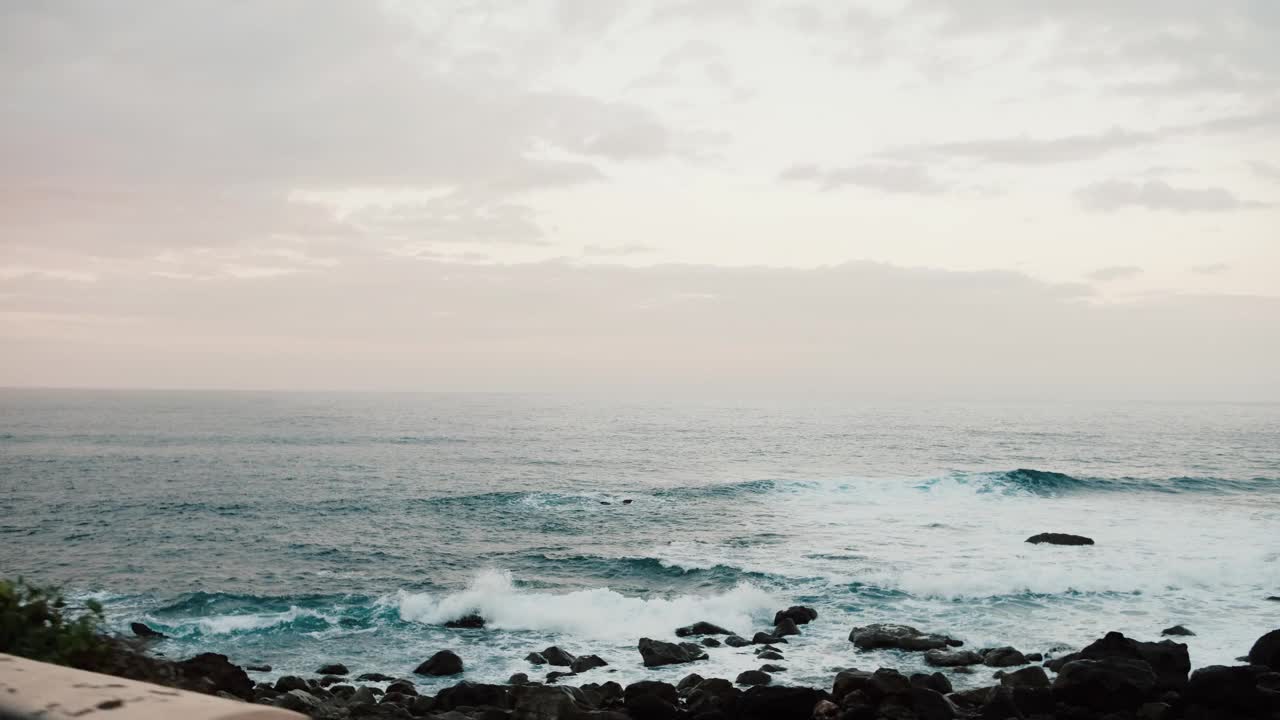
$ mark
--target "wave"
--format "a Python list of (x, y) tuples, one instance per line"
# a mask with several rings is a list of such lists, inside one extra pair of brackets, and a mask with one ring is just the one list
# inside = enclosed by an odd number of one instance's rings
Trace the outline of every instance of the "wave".
[(429, 624), (439, 624), (475, 611), (486, 619), (488, 627), (504, 630), (544, 632), (603, 639), (633, 638), (641, 635), (666, 636), (676, 627), (707, 619), (743, 633), (769, 616), (781, 602), (769, 593), (749, 583), (743, 583), (725, 592), (703, 595), (690, 594), (666, 598), (646, 598), (627, 596), (605, 587), (561, 593), (539, 592), (518, 587), (509, 572), (491, 570), (478, 573), (465, 590), (442, 595), (403, 592), (398, 595), (399, 615), (405, 621)]
[(969, 487), (980, 493), (1024, 494), (1051, 497), (1086, 492), (1144, 492), (1170, 494), (1188, 493), (1235, 494), (1273, 490), (1280, 486), (1280, 479), (1258, 477), (1245, 480), (1234, 480), (1212, 477), (1192, 477), (1184, 476), (1161, 479), (1136, 478), (1125, 476), (1114, 478), (1087, 476), (1075, 476), (1054, 471), (1020, 468), (1016, 470), (974, 473), (956, 473), (945, 477), (926, 480), (916, 487), (929, 491), (950, 482)]

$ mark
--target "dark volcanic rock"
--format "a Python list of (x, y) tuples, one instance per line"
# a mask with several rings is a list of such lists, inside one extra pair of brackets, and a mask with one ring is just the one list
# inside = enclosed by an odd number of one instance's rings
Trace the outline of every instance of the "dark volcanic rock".
[(868, 680), (865, 690), (866, 694), (874, 700), (880, 701), (887, 697), (910, 695), (912, 687), (909, 679), (894, 669), (880, 668), (875, 671)]
[(1181, 625), (1176, 625), (1162, 630), (1161, 635), (1164, 636), (1193, 636), (1196, 634), (1189, 629)]
[(273, 666), (265, 664), (258, 664), (254, 665), (247, 665), (243, 666), (246, 671), (253, 672), (271, 672)]
[(397, 678), (391, 676), (379, 673), (365, 673), (358, 676), (355, 680), (362, 682), (388, 682), (393, 681)]
[(1055, 698), (1070, 704), (1105, 711), (1132, 710), (1148, 700), (1153, 699), (1159, 686), (1158, 680), (1150, 665), (1143, 660), (1117, 657), (1110, 657), (1099, 660), (1078, 660), (1065, 664), (1052, 685)]
[(705, 652), (700, 645), (690, 643), (675, 644), (641, 637), (637, 645), (645, 667), (654, 667), (691, 662), (708, 658)]
[(942, 667), (959, 667), (979, 664), (983, 662), (983, 657), (976, 652), (967, 650), (947, 650), (935, 649), (925, 652), (925, 662), (931, 666)]
[(817, 619), (818, 615), (817, 611), (812, 608), (801, 606), (792, 606), (785, 610), (781, 610), (775, 613), (774, 622), (775, 626), (779, 624), (785, 619), (789, 618), (798, 625), (806, 624)]
[(1000, 679), (1002, 685), (1012, 687), (1048, 688), (1050, 683), (1047, 673), (1040, 666), (1031, 666), (1003, 675)]
[(1029, 538), (1024, 542), (1035, 544), (1048, 544), (1073, 546), (1088, 545), (1093, 545), (1096, 543), (1090, 538), (1076, 535), (1061, 533), (1040, 533)]
[(525, 658), (526, 661), (534, 665), (543, 665), (548, 663), (547, 658), (543, 656), (543, 654), (536, 652), (530, 652)]
[(701, 621), (688, 626), (675, 629), (675, 634), (679, 637), (683, 637), (705, 635), (732, 635), (732, 632), (709, 622)]
[(731, 647), (744, 647), (752, 644), (751, 641), (736, 635), (730, 635), (724, 639), (724, 644)]
[(691, 673), (680, 680), (675, 686), (677, 691), (681, 696), (686, 695), (701, 683), (705, 679), (700, 675), (696, 673)]
[(585, 672), (595, 668), (607, 666), (609, 664), (597, 655), (587, 655), (576, 658), (571, 664), (571, 670), (575, 673)]
[(909, 677), (909, 681), (912, 687), (926, 688), (945, 695), (951, 693), (954, 689), (951, 682), (945, 675), (940, 672), (935, 672), (931, 674), (918, 673), (914, 674)]
[(783, 655), (776, 651), (771, 650), (763, 652), (757, 654), (757, 658), (764, 660), (781, 660), (785, 659)]
[(546, 674), (545, 681), (549, 684), (558, 682), (559, 679), (563, 677), (569, 677), (577, 674), (571, 671), (552, 671)]
[(437, 710), (446, 711), (461, 707), (478, 707), (483, 706), (507, 709), (511, 704), (510, 694), (512, 688), (502, 685), (486, 684), (463, 681), (451, 687), (440, 690), (435, 697), (435, 706)]
[(993, 667), (1010, 667), (1024, 665), (1028, 663), (1028, 658), (1015, 648), (1006, 646), (989, 650), (983, 653), (982, 660), (983, 664)]
[(777, 624), (772, 635), (779, 638), (789, 636), (800, 635), (801, 632), (796, 622), (792, 619), (787, 617)]
[(438, 652), (418, 666), (413, 672), (420, 675), (437, 676), (446, 676), (458, 674), (463, 672), (463, 661), (458, 655), (449, 650), (443, 650)]
[(1259, 638), (1249, 651), (1248, 657), (1250, 664), (1266, 666), (1274, 670), (1280, 670), (1280, 628), (1270, 632)]
[(744, 693), (739, 704), (739, 717), (745, 720), (809, 720), (816, 705), (825, 698), (825, 693), (810, 688), (792, 687), (757, 686), (749, 689)]
[(343, 676), (347, 675), (350, 672), (344, 664), (337, 663), (323, 665), (314, 672), (320, 675)]
[(952, 720), (958, 716), (959, 712), (954, 704), (941, 693), (930, 689), (916, 687), (911, 690), (911, 706), (917, 720)]
[(393, 694), (393, 693), (410, 696), (418, 695), (418, 693), (412, 682), (405, 680), (397, 680), (389, 684), (385, 691), (386, 694)]
[(1252, 717), (1263, 710), (1268, 703), (1268, 695), (1275, 696), (1258, 688), (1257, 681), (1263, 669), (1256, 666), (1211, 666), (1198, 669), (1192, 674), (1183, 695), (1187, 702), (1212, 708), (1231, 710), (1243, 717)]
[(177, 663), (177, 669), (187, 678), (199, 678), (209, 694), (215, 694), (220, 691), (245, 699), (253, 699), (254, 683), (243, 669), (231, 663), (225, 655), (210, 653), (203, 653), (184, 661)]
[(772, 664), (764, 664), (759, 669), (760, 672), (770, 673), (787, 672), (787, 667)]
[(761, 685), (767, 685), (771, 683), (772, 678), (768, 673), (758, 670), (749, 670), (743, 672), (738, 675), (735, 681), (738, 685), (756, 686)]
[(274, 690), (281, 693), (288, 692), (294, 690), (305, 690), (310, 689), (306, 681), (299, 677), (295, 676), (282, 676), (275, 681)]
[(849, 669), (839, 672), (835, 677), (831, 694), (834, 700), (838, 703), (847, 695), (855, 691), (865, 691), (870, 683), (873, 673), (855, 669)]
[(141, 638), (152, 639), (163, 639), (168, 637), (164, 634), (159, 632), (140, 622), (131, 622), (130, 627), (131, 631), (137, 636)]
[(523, 685), (529, 683), (529, 676), (525, 673), (515, 673), (509, 677), (508, 682), (509, 685)]
[(567, 667), (571, 666), (575, 659), (575, 656), (555, 646), (550, 646), (540, 653), (549, 665)]
[(728, 680), (719, 678), (711, 678), (702, 681), (687, 694), (686, 706), (690, 714), (696, 717), (718, 712), (731, 718), (735, 713), (743, 693)]
[(944, 636), (923, 633), (913, 627), (904, 625), (879, 623), (861, 627), (854, 627), (848, 639), (861, 649), (895, 648), (910, 651), (924, 651), (949, 647), (951, 639)]
[(1187, 645), (1167, 640), (1159, 642), (1142, 642), (1131, 639), (1118, 632), (1110, 633), (1081, 650), (1078, 654), (1081, 659), (1127, 658), (1143, 660), (1149, 664), (1157, 676), (1160, 689), (1169, 690), (1178, 690), (1185, 686), (1190, 668), (1190, 660)]
[(585, 709), (577, 702), (576, 697), (570, 688), (529, 684), (510, 688), (513, 720), (561, 720), (567, 718), (577, 718), (583, 715)]
[(705, 647), (719, 647), (723, 644), (718, 640), (712, 637), (703, 637), (700, 642)]
[(654, 681), (640, 681), (630, 685), (624, 690), (623, 703), (629, 714), (638, 720), (668, 720), (675, 717), (679, 712), (677, 706), (679, 699), (677, 689), (669, 683)]
[(783, 637), (772, 634), (761, 632), (757, 632), (753, 637), (751, 642), (754, 644), (763, 644), (784, 643), (788, 642)]
[(311, 716), (322, 710), (323, 704), (320, 700), (304, 690), (293, 690), (279, 696), (273, 703), (277, 707)]
[(444, 627), (451, 628), (463, 628), (474, 629), (483, 628), (486, 622), (483, 617), (475, 613), (471, 613), (460, 618), (448, 621), (444, 623)]

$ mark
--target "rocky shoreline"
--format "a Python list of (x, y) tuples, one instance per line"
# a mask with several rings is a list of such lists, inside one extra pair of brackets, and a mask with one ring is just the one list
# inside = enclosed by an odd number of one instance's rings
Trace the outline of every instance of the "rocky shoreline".
[[(159, 635), (144, 625), (134, 624), (136, 639), (115, 641), (116, 653), (97, 671), (293, 710), (317, 719), (368, 718), (415, 718), (445, 720), (949, 720), (968, 718), (987, 720), (1215, 720), (1280, 719), (1280, 629), (1261, 636), (1238, 666), (1209, 666), (1192, 671), (1187, 645), (1168, 639), (1155, 642), (1137, 641), (1114, 631), (1075, 652), (1056, 653), (1051, 657), (1010, 647), (968, 648), (957, 639), (899, 624), (879, 623), (853, 628), (849, 635), (854, 666), (858, 651), (888, 649), (920, 655), (937, 672), (905, 675), (891, 668), (842, 670), (823, 688), (786, 686), (785, 646), (804, 640), (802, 626), (819, 619), (814, 609), (796, 605), (776, 613), (773, 630), (758, 632), (749, 640), (707, 621), (673, 630), (673, 640), (640, 638), (636, 648), (644, 668), (688, 664), (691, 673), (677, 683), (642, 681), (623, 686), (615, 682), (572, 682), (609, 662), (595, 655), (577, 657), (555, 646), (527, 655), (531, 672), (552, 668), (540, 680), (518, 672), (505, 685), (463, 681), (430, 695), (419, 692), (413, 679), (370, 673), (357, 674), (337, 661), (317, 668), (315, 677), (283, 676), (271, 683), (253, 681), (249, 672), (270, 672), (269, 666), (238, 667), (221, 655), (206, 653), (181, 662), (148, 656), (145, 645)], [(761, 668), (744, 672), (732, 680), (697, 675), (697, 663), (721, 647), (740, 648), (752, 646)], [(454, 650), (441, 650), (422, 662), (413, 673), (433, 677), (465, 676), (465, 659)], [(971, 673), (991, 671), (993, 684), (957, 691), (946, 673)], [(456, 621), (455, 627), (483, 627), (483, 618), (471, 614)], [(1195, 633), (1177, 625), (1161, 633), (1173, 637)]]

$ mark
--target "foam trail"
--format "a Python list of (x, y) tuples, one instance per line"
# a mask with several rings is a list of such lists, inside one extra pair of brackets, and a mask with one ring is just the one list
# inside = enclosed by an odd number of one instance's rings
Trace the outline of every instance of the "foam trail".
[(643, 635), (668, 636), (675, 627), (706, 619), (744, 633), (779, 605), (779, 599), (752, 585), (744, 583), (724, 593), (646, 599), (626, 596), (606, 588), (583, 590), (560, 594), (527, 591), (517, 588), (509, 572), (488, 570), (477, 574), (465, 590), (438, 598), (426, 593), (417, 594), (401, 593), (398, 599), (401, 619), (412, 622), (439, 624), (471, 612), (479, 612), (492, 628), (511, 630), (532, 630), (600, 639), (633, 638)]

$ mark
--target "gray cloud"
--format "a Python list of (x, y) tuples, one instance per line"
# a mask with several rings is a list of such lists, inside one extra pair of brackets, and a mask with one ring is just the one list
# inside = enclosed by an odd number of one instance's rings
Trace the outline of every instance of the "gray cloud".
[(1227, 189), (1215, 187), (1201, 188), (1179, 188), (1161, 180), (1150, 180), (1139, 182), (1113, 180), (1093, 184), (1080, 188), (1076, 193), (1077, 200), (1086, 209), (1104, 212), (1116, 211), (1128, 207), (1137, 207), (1153, 210), (1166, 210), (1178, 212), (1221, 212), (1252, 207), (1262, 207), (1257, 203), (1243, 201)]
[(1134, 277), (1142, 273), (1142, 269), (1137, 266), (1127, 265), (1129, 266), (1112, 266), (1098, 269), (1088, 274), (1089, 279), (1096, 282), (1106, 283)]
[(655, 248), (645, 245), (639, 244), (625, 244), (616, 246), (588, 245), (583, 247), (582, 254), (589, 257), (619, 257), (650, 253), (654, 252)]
[(755, 0), (659, 0), (652, 14), (653, 19), (659, 21), (672, 21), (676, 20), (705, 22), (710, 21), (744, 20), (753, 17), (755, 9)]
[(1230, 268), (1229, 264), (1221, 263), (1206, 264), (1196, 265), (1191, 268), (1192, 272), (1202, 275), (1218, 275), (1227, 272)]
[(788, 181), (813, 182), (823, 190), (832, 190), (847, 186), (851, 186), (891, 193), (928, 195), (945, 192), (949, 187), (932, 176), (926, 167), (901, 163), (873, 163), (840, 168), (821, 168), (815, 165), (795, 165), (783, 171), (778, 178)]
[(1254, 161), (1251, 166), (1256, 175), (1265, 179), (1273, 181), (1280, 182), (1280, 165), (1276, 165), (1259, 161)]

